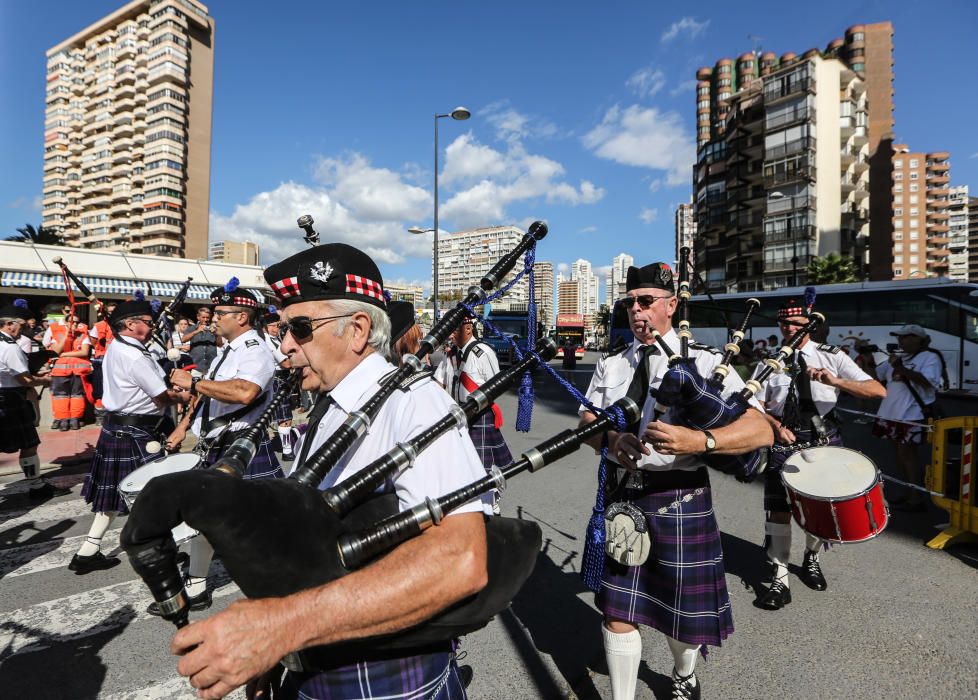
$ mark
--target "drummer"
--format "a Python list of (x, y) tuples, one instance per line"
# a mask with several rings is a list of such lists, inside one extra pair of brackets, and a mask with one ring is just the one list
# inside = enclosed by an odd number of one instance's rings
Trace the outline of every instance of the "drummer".
[[(135, 470), (154, 457), (160, 448), (159, 443), (174, 427), (164, 407), (177, 403), (186, 403), (189, 399), (189, 393), (167, 388), (163, 371), (146, 348), (154, 326), (150, 302), (133, 300), (120, 303), (108, 318), (114, 338), (107, 348), (102, 366), (104, 391), (102, 401), (104, 409), (102, 428), (91, 467), (81, 493), (96, 515), (89, 532), (79, 551), (73, 557), (67, 568), (80, 575), (113, 567), (121, 562), (117, 557), (105, 557), (100, 550), (101, 541), (116, 515), (129, 512), (118, 491), (119, 484)], [(157, 440), (156, 452), (147, 449), (147, 444)]]
[[(181, 369), (173, 369), (170, 378), (173, 386), (188, 390), (195, 399), (186, 415), (167, 440), (167, 450), (178, 451), (190, 429), (198, 438), (197, 452), (203, 455), (204, 465), (212, 465), (234, 440), (237, 433), (253, 425), (271, 401), (274, 393), (273, 382), (276, 366), (272, 352), (255, 329), (259, 311), (256, 296), (240, 286), (237, 278), (233, 278), (222, 288), (215, 289), (211, 295), (217, 332), (223, 339), (222, 352), (214, 359), (204, 379)], [(203, 537), (196, 537), (191, 541), (190, 563), (186, 588), (191, 610), (207, 609), (211, 603), (211, 595), (205, 585), (213, 550)], [(281, 478), (283, 474), (266, 432), (245, 475), (244, 479)], [(154, 615), (161, 615), (157, 603), (152, 603), (147, 611)]]
[[(883, 398), (886, 392), (882, 385), (859, 368), (844, 350), (837, 346), (817, 343), (806, 337), (792, 356), (785, 372), (772, 375), (764, 385), (758, 397), (775, 432), (776, 440), (765, 475), (764, 507), (766, 512), (766, 552), (772, 567), (771, 583), (756, 603), (763, 609), (778, 610), (791, 602), (787, 564), (790, 558), (791, 540), (790, 506), (781, 479), (781, 472), (786, 459), (803, 445), (819, 440), (817, 419), (824, 425), (824, 444), (839, 446), (842, 442), (835, 408), (840, 391), (862, 399)], [(800, 578), (808, 587), (818, 591), (826, 590), (827, 584), (820, 567), (819, 552), (823, 540), (806, 533), (806, 546)], [(807, 323), (813, 307), (802, 301), (789, 300), (778, 309), (778, 322), (785, 343), (790, 342), (801, 327)]]

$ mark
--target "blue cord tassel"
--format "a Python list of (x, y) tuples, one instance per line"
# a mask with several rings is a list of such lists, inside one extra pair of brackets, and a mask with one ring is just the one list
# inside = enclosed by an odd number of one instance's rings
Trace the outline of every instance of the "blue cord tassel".
[[(516, 421), (516, 427), (517, 431), (528, 433), (531, 428), (534, 394), (532, 373), (528, 370), (522, 374), (518, 397), (518, 409)], [(525, 254), (525, 264), (528, 269), (529, 285), (529, 296), (527, 322), (528, 326), (528, 333), (527, 338), (528, 350), (533, 350), (536, 346), (537, 315), (536, 311), (534, 275), (533, 269), (535, 262), (535, 247), (531, 247)]]
[(585, 585), (591, 590), (597, 593), (600, 587), (604, 569), (606, 540), (604, 516), (605, 508), (605, 493), (607, 474), (607, 464), (608, 442), (607, 433), (603, 434), (602, 441), (601, 457), (598, 471), (598, 484), (594, 507), (587, 526), (581, 572), (581, 577)]
[(150, 301), (150, 305), (152, 310), (153, 315), (158, 315), (160, 310), (162, 306), (162, 302), (158, 299), (154, 299)]

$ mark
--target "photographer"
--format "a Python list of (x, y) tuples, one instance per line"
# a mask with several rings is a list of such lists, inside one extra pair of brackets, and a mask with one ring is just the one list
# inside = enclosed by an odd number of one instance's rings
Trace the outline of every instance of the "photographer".
[(181, 344), (189, 344), (189, 353), (196, 367), (202, 374), (206, 373), (217, 354), (217, 348), (222, 341), (215, 335), (216, 326), (212, 323), (213, 315), (211, 308), (205, 306), (197, 310), (197, 323), (183, 334), (181, 336)]
[[(878, 367), (877, 376), (887, 387), (887, 393), (879, 408), (873, 434), (894, 441), (897, 467), (901, 477), (910, 484), (923, 485), (923, 468), (917, 458), (917, 445), (923, 441), (924, 428), (905, 422), (923, 422), (935, 416), (937, 393), (942, 377), (941, 359), (933, 352), (926, 351), (928, 336), (920, 325), (908, 324), (892, 334), (897, 337), (899, 350), (889, 345), (890, 357)], [(911, 512), (925, 511), (925, 500), (920, 492), (912, 491), (905, 500), (889, 498), (890, 505), (896, 509)]]

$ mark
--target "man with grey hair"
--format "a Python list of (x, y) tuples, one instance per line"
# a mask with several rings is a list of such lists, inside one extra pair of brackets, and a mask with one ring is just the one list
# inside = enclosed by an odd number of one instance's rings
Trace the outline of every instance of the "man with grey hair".
[[(487, 580), (485, 517), (488, 503), (477, 499), (446, 515), (439, 525), (400, 545), (368, 566), (328, 583), (280, 598), (241, 601), (206, 620), (189, 625), (176, 634), (171, 649), (183, 657), (177, 667), (203, 698), (218, 698), (254, 678), (250, 697), (266, 697), (272, 670), (287, 654), (289, 671), (283, 681), (283, 697), (401, 698), (416, 697), (450, 700), (466, 697), (451, 642), (434, 643), (393, 652), (375, 649), (364, 640), (411, 628), (483, 588)], [(310, 427), (297, 447), (296, 469), (301, 469), (352, 412), (360, 410), (395, 367), (385, 359), (391, 334), (380, 273), (371, 258), (346, 244), (325, 244), (302, 252), (266, 269), (265, 278), (281, 299), (281, 350), (302, 373), (302, 389), (320, 392), (309, 418)], [(322, 489), (347, 479), (395, 446), (426, 430), (452, 410), (452, 400), (426, 373), (408, 380), (383, 403), (369, 428), (333, 466), (321, 485)], [(466, 429), (453, 428), (416, 457), (412, 466), (383, 487), (402, 512), (476, 481), (486, 474)], [(323, 537), (319, 532), (294, 532), (294, 538)], [(360, 639), (356, 652), (343, 648), (342, 643)]]

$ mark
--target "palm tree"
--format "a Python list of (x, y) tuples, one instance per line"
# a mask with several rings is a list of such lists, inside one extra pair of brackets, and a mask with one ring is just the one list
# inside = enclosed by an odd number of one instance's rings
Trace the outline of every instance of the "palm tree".
[(812, 284), (831, 284), (853, 282), (858, 281), (855, 262), (852, 258), (840, 256), (837, 252), (832, 252), (824, 257), (814, 257), (807, 270), (808, 282)]
[(36, 228), (30, 224), (26, 224), (25, 227), (17, 228), (18, 235), (6, 237), (5, 241), (21, 242), (33, 244), (64, 246), (65, 242), (61, 235), (53, 229), (46, 228), (41, 225)]

